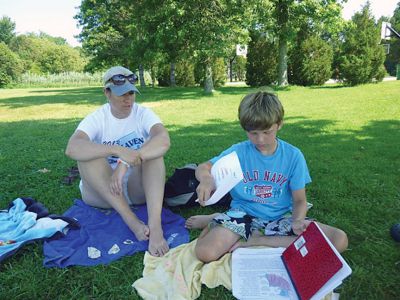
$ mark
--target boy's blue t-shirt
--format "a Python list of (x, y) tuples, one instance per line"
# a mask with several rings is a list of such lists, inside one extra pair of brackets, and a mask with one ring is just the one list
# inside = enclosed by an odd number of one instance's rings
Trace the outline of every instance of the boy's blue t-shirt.
[(282, 140), (277, 139), (278, 144), (275, 153), (271, 155), (263, 155), (249, 140), (233, 145), (219, 155), (209, 160), (213, 164), (222, 157), (234, 151), (237, 153), (243, 173), (244, 179), (230, 191), (232, 197), (231, 208), (237, 208), (244, 211), (248, 214), (256, 217), (268, 220), (275, 220), (281, 217), (292, 208), (292, 191), (298, 190), (304, 188), (311, 180), (305, 159), (303, 155), (299, 149)]

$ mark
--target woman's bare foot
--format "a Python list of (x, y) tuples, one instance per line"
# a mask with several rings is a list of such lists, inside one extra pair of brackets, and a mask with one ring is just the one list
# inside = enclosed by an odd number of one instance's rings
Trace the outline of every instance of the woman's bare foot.
[(149, 240), (149, 246), (148, 250), (149, 252), (152, 256), (161, 257), (165, 255), (169, 250), (168, 242), (164, 239), (163, 232), (160, 228), (160, 230), (151, 230)]
[(141, 221), (139, 220), (136, 221), (136, 220), (127, 225), (135, 235), (138, 240), (139, 241), (148, 240), (149, 238), (150, 231), (148, 226)]
[(213, 218), (219, 214), (220, 213), (213, 213), (215, 214), (207, 215), (198, 215), (192, 216), (187, 219), (185, 223), (185, 227), (189, 229), (202, 229), (206, 227), (212, 220)]

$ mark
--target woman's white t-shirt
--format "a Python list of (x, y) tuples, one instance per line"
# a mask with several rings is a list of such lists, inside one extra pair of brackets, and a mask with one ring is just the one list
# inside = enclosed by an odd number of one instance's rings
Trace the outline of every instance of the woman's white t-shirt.
[[(150, 138), (150, 130), (155, 124), (162, 123), (159, 117), (150, 109), (135, 103), (133, 105), (131, 113), (127, 118), (119, 119), (112, 115), (109, 103), (106, 103), (98, 109), (87, 116), (81, 121), (77, 128), (87, 134), (91, 141), (99, 144), (110, 145), (119, 145), (137, 150)], [(115, 168), (118, 158), (111, 155), (108, 159), (109, 164), (114, 168)]]

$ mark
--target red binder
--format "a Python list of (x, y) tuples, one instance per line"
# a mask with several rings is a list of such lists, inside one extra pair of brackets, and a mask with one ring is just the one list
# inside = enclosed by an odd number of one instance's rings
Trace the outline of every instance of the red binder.
[(307, 228), (282, 254), (282, 259), (287, 270), (292, 280), (294, 286), (298, 295), (301, 300), (309, 299), (319, 291), (343, 266), (343, 264), (336, 251), (332, 249), (331, 243), (327, 241), (325, 236), (315, 222), (312, 222)]

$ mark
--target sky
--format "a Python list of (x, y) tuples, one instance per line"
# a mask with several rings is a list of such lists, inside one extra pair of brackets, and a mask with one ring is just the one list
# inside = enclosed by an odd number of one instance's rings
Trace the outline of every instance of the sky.
[[(41, 31), (55, 37), (64, 37), (71, 46), (77, 46), (80, 44), (74, 36), (78, 35), (80, 31), (77, 25), (77, 21), (73, 18), (78, 12), (78, 8), (82, 0), (0, 0), (0, 18), (7, 15), (16, 25), (16, 33), (21, 34), (32, 32), (38, 33)], [(400, 0), (370, 0), (372, 11), (376, 19), (382, 16), (392, 16), (394, 10)], [(353, 16), (355, 12), (359, 11), (367, 0), (348, 0), (343, 9), (343, 17), (348, 20)]]

